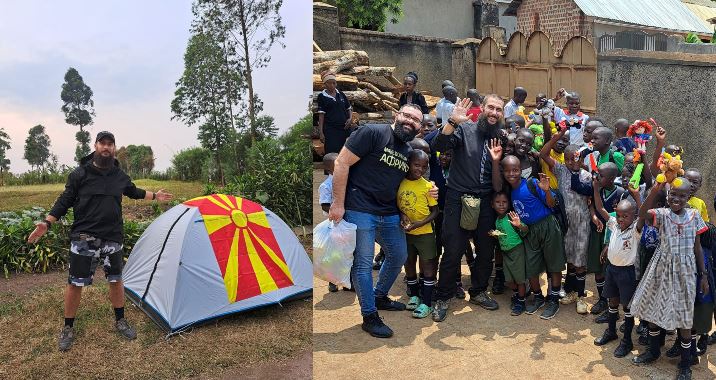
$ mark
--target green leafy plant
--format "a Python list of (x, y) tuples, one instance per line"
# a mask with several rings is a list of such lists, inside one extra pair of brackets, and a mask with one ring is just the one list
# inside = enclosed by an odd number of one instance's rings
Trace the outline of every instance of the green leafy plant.
[(693, 32), (691, 32), (686, 36), (685, 41), (686, 43), (690, 43), (701, 44), (702, 42), (700, 38)]
[(372, 1), (356, 0), (328, 0), (328, 3), (337, 7), (341, 24), (353, 28), (378, 31), (383, 31), (390, 15), (390, 22), (396, 24), (402, 15), (402, 0), (376, 0)]

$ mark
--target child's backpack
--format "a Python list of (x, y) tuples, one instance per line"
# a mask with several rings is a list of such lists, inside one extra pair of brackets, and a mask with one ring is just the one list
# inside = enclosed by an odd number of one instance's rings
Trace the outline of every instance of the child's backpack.
[[(554, 197), (556, 201), (555, 207), (551, 208), (553, 215), (554, 215), (563, 234), (567, 234), (566, 233), (568, 229), (568, 224), (566, 215), (566, 211), (564, 205), (564, 200), (560, 192), (556, 191), (550, 190)], [(527, 181), (527, 185), (528, 189), (532, 195), (541, 200), (538, 194), (537, 190), (536, 179), (532, 179)], [(545, 206), (550, 207), (546, 204), (545, 202)]]

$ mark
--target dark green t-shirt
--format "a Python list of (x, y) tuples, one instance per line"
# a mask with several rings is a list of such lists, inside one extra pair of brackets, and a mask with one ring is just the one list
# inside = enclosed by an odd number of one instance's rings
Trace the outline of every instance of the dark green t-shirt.
[(522, 243), (522, 239), (519, 233), (515, 229), (510, 222), (506, 215), (501, 217), (498, 217), (495, 223), (496, 229), (507, 235), (500, 235), (498, 238), (501, 250), (504, 252), (508, 251), (516, 247)]

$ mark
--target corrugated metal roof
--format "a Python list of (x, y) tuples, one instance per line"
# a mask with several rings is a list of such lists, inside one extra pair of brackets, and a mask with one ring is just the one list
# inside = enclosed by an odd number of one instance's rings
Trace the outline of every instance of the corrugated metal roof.
[(667, 29), (677, 31), (695, 32), (707, 34), (711, 34), (713, 30), (707, 26), (679, 0), (573, 0), (586, 15), (601, 19)]
[[(697, 4), (684, 2), (684, 5), (690, 10), (700, 19), (705, 26), (711, 29), (713, 27), (708, 20), (716, 16), (716, 7), (705, 6)], [(716, 4), (716, 2), (713, 3)]]

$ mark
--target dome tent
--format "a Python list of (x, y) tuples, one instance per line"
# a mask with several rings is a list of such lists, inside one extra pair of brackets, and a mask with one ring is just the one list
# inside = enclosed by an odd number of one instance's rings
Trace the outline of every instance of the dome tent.
[(218, 194), (192, 199), (172, 208), (156, 219), (145, 231), (135, 245), (123, 271), (123, 278), (126, 295), (165, 331), (174, 332), (195, 324), (219, 317), (293, 299), (310, 296), (312, 291), (312, 265), (304, 249), (291, 229), (276, 215), (258, 204), (242, 198)]

